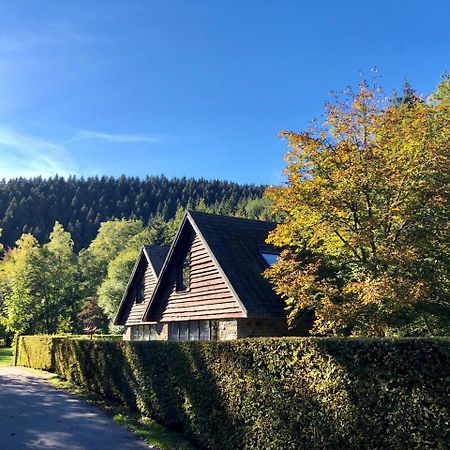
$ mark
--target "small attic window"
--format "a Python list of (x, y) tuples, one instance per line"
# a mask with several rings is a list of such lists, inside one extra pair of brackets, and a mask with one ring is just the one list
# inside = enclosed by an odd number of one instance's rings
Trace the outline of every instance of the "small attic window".
[(143, 276), (137, 288), (136, 295), (136, 303), (141, 303), (144, 301), (145, 287), (144, 278)]
[(189, 251), (180, 264), (178, 269), (176, 287), (176, 291), (185, 291), (189, 289), (190, 283), (190, 253)]
[(278, 260), (279, 253), (263, 252), (261, 252), (261, 254), (264, 259), (269, 266), (271, 266), (275, 264)]

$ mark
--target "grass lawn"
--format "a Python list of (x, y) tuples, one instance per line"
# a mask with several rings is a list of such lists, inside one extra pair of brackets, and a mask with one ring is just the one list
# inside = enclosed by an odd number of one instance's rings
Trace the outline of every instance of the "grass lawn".
[(10, 365), (12, 362), (12, 356), (13, 356), (12, 352), (12, 348), (0, 348), (0, 367)]
[(128, 429), (137, 436), (142, 439), (148, 444), (158, 449), (167, 450), (195, 450), (196, 448), (181, 434), (167, 429), (150, 418), (138, 414), (129, 410), (123, 406), (115, 402), (110, 401), (94, 393), (75, 386), (69, 382), (62, 381), (56, 376), (50, 380), (54, 386), (58, 388), (80, 396), (87, 402), (100, 408), (122, 426)]

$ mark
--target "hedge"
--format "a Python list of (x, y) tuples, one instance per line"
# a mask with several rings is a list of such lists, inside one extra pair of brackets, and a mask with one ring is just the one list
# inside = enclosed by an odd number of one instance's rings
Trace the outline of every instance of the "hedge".
[[(225, 449), (447, 449), (450, 441), (449, 423), (450, 339), (329, 339), (295, 338), (249, 339), (226, 342), (106, 342), (46, 338), (53, 342), (45, 347), (52, 350), (56, 371), (59, 376), (123, 403), (191, 437), (201, 448)], [(22, 338), (20, 345), (30, 342), (30, 338)]]
[[(15, 338), (13, 344), (13, 351), (15, 364), (42, 370), (55, 371), (55, 363), (54, 359), (55, 353), (55, 343), (60, 339), (91, 339), (86, 335), (34, 335), (30, 336), (20, 336)], [(93, 334), (93, 340), (121, 340), (123, 335), (111, 335)]]

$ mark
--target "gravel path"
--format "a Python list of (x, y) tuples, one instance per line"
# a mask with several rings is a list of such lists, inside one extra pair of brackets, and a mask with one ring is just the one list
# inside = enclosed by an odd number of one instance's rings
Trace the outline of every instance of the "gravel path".
[(127, 430), (121, 427), (101, 411), (94, 407), (87, 404), (75, 396), (56, 389), (47, 380), (54, 375), (45, 373), (39, 373), (20, 367), (1, 367), (0, 372), (0, 450), (56, 449), (65, 450), (139, 450), (152, 448), (145, 443), (139, 440)]

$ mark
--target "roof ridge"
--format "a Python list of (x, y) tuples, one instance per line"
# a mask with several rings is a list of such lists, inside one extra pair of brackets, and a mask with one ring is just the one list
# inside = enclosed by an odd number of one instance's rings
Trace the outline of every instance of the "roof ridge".
[(189, 209), (185, 211), (191, 215), (193, 214), (196, 215), (204, 215), (212, 217), (222, 218), (234, 220), (239, 221), (243, 221), (260, 223), (271, 224), (277, 224), (277, 222), (275, 221), (269, 221), (257, 219), (248, 218), (228, 215), (220, 214), (209, 213), (201, 211), (197, 211)]
[(166, 244), (161, 245), (151, 244), (143, 244), (144, 247), (158, 248), (169, 247), (171, 246)]

